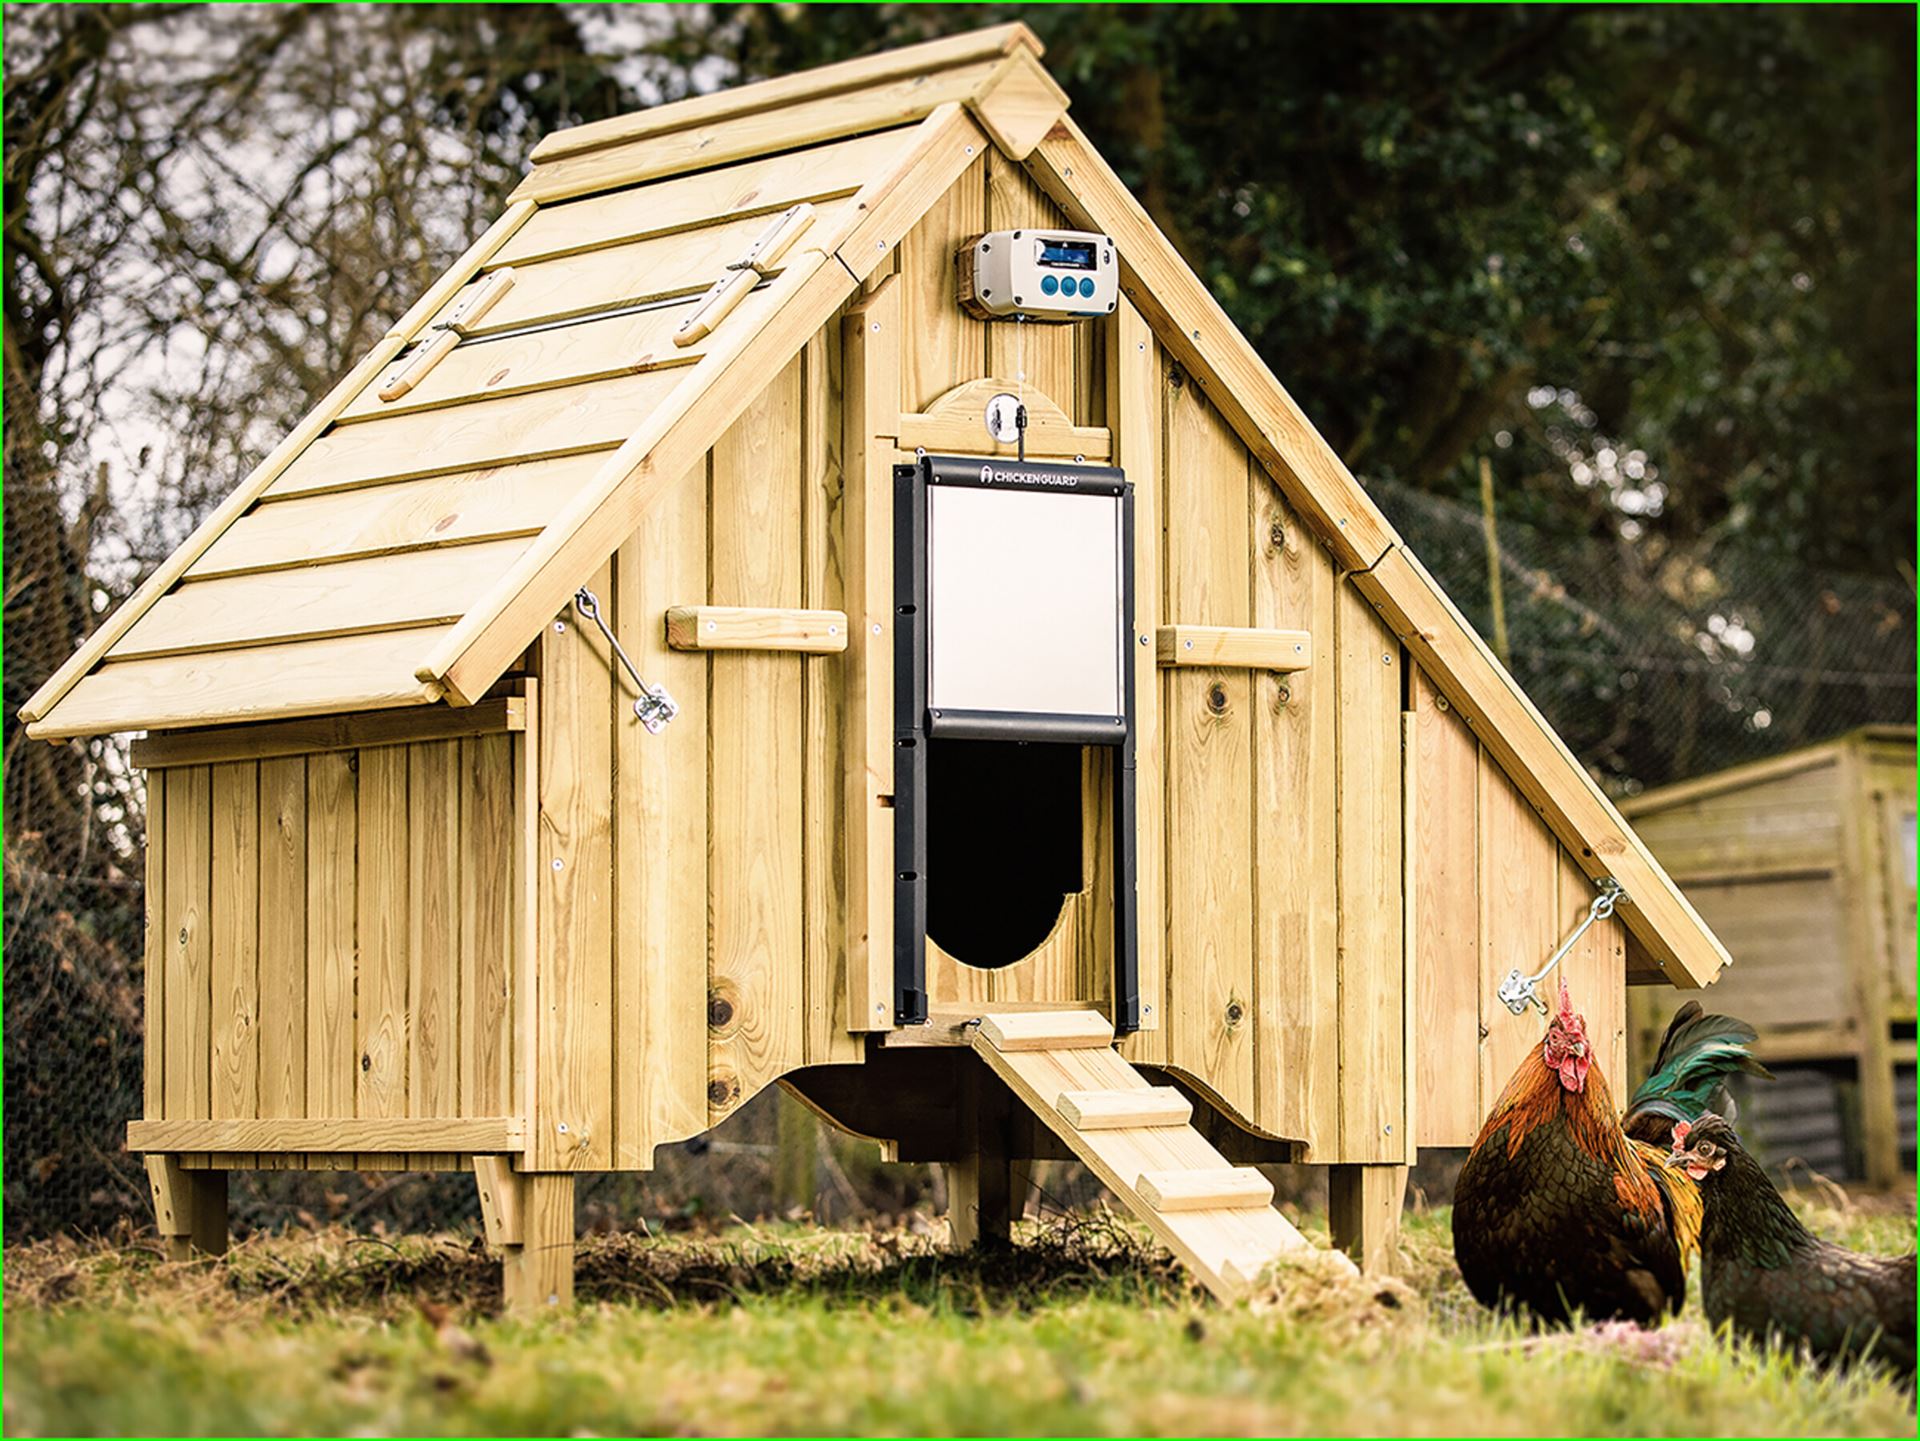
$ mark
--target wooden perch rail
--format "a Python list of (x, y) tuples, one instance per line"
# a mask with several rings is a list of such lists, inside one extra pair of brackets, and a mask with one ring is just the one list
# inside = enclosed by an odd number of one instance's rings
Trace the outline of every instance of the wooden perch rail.
[(665, 619), (667, 642), (674, 650), (754, 650), (822, 654), (843, 652), (847, 646), (848, 620), (843, 611), (745, 607), (696, 606), (669, 608)]
[(1311, 633), (1304, 631), (1235, 627), (1172, 625), (1157, 629), (1157, 656), (1161, 667), (1201, 666), (1242, 668), (1289, 672), (1307, 669), (1312, 659)]

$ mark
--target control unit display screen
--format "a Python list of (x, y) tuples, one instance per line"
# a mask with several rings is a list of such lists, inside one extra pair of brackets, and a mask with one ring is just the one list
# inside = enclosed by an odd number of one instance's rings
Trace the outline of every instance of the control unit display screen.
[(1043, 238), (1039, 242), (1039, 261), (1042, 265), (1088, 271), (1097, 270), (1097, 252), (1095, 243)]

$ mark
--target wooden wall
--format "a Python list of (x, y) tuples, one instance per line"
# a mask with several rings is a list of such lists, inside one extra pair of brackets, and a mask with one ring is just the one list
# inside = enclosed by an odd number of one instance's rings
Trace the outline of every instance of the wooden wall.
[(777, 376), (641, 530), (589, 581), (642, 674), (674, 695), (681, 714), (661, 735), (649, 735), (632, 717), (633, 688), (596, 630), (572, 612), (554, 618), (538, 648), (542, 695), (539, 853), (541, 996), (536, 1027), (532, 1164), (544, 1169), (647, 1168), (655, 1146), (703, 1132), (791, 1068), (859, 1059), (861, 1042), (848, 1031), (844, 875), (840, 851), (843, 712), (839, 656), (745, 651), (687, 652), (667, 648), (662, 617), (674, 605), (840, 608), (844, 602), (834, 517), (840, 502), (838, 325), (822, 333)]
[[(1544, 1034), (1546, 1020), (1535, 1010), (1517, 1018), (1494, 998), (1499, 981), (1516, 966), (1531, 976), (1586, 913), (1597, 891), (1467, 726), (1416, 668), (1410, 682), (1414, 839), (1412, 850), (1417, 1054), (1417, 1140), (1424, 1146), (1468, 1146), (1515, 1068)], [(1592, 926), (1547, 984), (1549, 1004), (1557, 994), (1557, 977), (1564, 976), (1576, 1007), (1584, 1014), (1596, 1061), (1621, 1105), (1639, 1078), (1626, 1071), (1626, 932), (1621, 921), (1611, 919)]]
[[(149, 823), (146, 1116), (147, 1120), (503, 1117), (518, 1114), (513, 973), (515, 801), (521, 737), (505, 734), (155, 769), (148, 776)], [(449, 1156), (343, 1154), (257, 1157), (258, 1165), (402, 1168), (453, 1164)], [(254, 1157), (225, 1157), (226, 1165), (256, 1165)]]
[(1403, 658), (1398, 641), (1343, 578), (1207, 398), (1153, 346), (1151, 351), (1158, 406), (1135, 423), (1157, 428), (1151, 440), (1125, 429), (1116, 439), (1133, 475), (1142, 456), (1156, 471), (1157, 583), (1142, 587), (1143, 623), (1278, 627), (1311, 632), (1314, 664), (1297, 674), (1184, 667), (1158, 671), (1147, 696), (1163, 780), (1160, 832), (1148, 842), (1164, 893), (1159, 920), (1161, 1027), (1129, 1038), (1124, 1053), (1191, 1078), (1248, 1125), (1303, 1144), (1305, 1160), (1392, 1161), (1406, 1156), (1401, 717)]

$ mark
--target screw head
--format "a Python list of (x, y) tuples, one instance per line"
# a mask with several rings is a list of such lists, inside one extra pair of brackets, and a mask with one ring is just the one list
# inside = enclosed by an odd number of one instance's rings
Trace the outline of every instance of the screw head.
[(553, 628), (556, 633), (564, 633), (566, 627), (564, 621), (555, 621)]
[(551, 861), (551, 869), (555, 872), (561, 872), (564, 868), (564, 860), (557, 857)]
[(569, 1129), (568, 1125), (565, 1121), (557, 1123), (557, 1130), (559, 1134), (569, 1134)]

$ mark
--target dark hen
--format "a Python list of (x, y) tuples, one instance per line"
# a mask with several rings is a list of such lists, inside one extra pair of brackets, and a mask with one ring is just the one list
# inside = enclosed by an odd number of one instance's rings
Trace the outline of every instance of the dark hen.
[(1860, 1255), (1812, 1235), (1784, 1201), (1760, 1165), (1744, 1150), (1731, 1123), (1709, 1112), (1675, 1131), (1674, 1159), (1700, 1186), (1704, 1208), (1701, 1236), (1703, 1306), (1710, 1320), (1757, 1342), (1773, 1336), (1827, 1364), (1872, 1358), (1910, 1382), (1914, 1376), (1916, 1343), (1916, 1256), (1878, 1257)]

